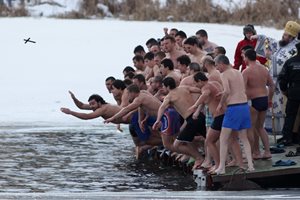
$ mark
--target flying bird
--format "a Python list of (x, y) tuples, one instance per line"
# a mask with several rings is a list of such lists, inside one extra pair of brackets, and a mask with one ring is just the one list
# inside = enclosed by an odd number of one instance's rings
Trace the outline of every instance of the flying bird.
[(30, 40), (30, 36), (28, 39), (24, 39), (25, 43), (24, 41), (25, 45), (27, 42), (36, 43), (35, 41)]

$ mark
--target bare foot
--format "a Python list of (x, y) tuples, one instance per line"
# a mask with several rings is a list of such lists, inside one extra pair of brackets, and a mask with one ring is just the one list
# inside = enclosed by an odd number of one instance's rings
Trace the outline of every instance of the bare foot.
[(215, 165), (211, 167), (210, 168), (207, 173), (210, 174), (215, 174), (215, 172), (217, 168), (217, 166)]
[(221, 175), (225, 174), (225, 169), (218, 169), (220, 168), (217, 169), (213, 172), (217, 175)]
[(172, 152), (171, 155), (171, 157), (175, 157), (179, 154), (176, 152)]
[(205, 160), (204, 161), (201, 166), (201, 167), (206, 168), (211, 168), (212, 166), (212, 165), (209, 161)]
[(200, 167), (201, 167), (202, 162), (203, 164), (203, 159), (196, 159), (193, 167), (192, 170), (194, 170)]
[(227, 164), (226, 166), (229, 167), (235, 167), (239, 165), (237, 164), (236, 160), (232, 160), (228, 163)]
[(180, 158), (180, 162), (184, 162), (188, 161), (190, 157), (186, 155), (184, 155)]
[(262, 159), (267, 160), (271, 159), (272, 157), (271, 153), (269, 152), (264, 152), (264, 155), (263, 153)]
[(252, 167), (248, 167), (247, 171), (250, 172), (254, 171), (255, 169), (253, 166)]
[(176, 158), (174, 159), (177, 161), (179, 161), (183, 155), (184, 154), (177, 154)]
[(256, 153), (252, 155), (253, 160), (257, 160), (262, 159), (262, 158), (261, 154), (256, 154)]

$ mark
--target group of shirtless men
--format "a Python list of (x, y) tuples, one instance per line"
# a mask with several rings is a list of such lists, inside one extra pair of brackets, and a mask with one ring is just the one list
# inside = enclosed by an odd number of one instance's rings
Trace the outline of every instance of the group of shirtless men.
[[(175, 154), (181, 159), (193, 158), (195, 160), (193, 169), (206, 168), (210, 174), (225, 174), (225, 166), (235, 165), (244, 169), (244, 162), (248, 163), (248, 171), (254, 171), (253, 159), (271, 159), (268, 136), (263, 126), (267, 109), (270, 105), (274, 89), (274, 84), (265, 66), (256, 61), (256, 53), (254, 49), (250, 48), (242, 52), (242, 56), (248, 67), (242, 72), (232, 68), (224, 48), (216, 45), (208, 40), (206, 30), (199, 30), (195, 36), (187, 38), (183, 31), (171, 30), (164, 29), (166, 35), (159, 41), (152, 39), (147, 41), (148, 54), (141, 46), (135, 47), (133, 61), (136, 71), (131, 67), (123, 68), (124, 80), (119, 80), (109, 76), (105, 82), (107, 89), (115, 98), (117, 105), (109, 104), (99, 95), (91, 95), (88, 100), (88, 104), (83, 103), (77, 99), (73, 93), (69, 92), (76, 106), (81, 109), (94, 111), (90, 113), (75, 112), (67, 108), (61, 108), (62, 112), (72, 115), (81, 119), (90, 119), (102, 117), (105, 123), (111, 122), (117, 124), (119, 129), (122, 123), (129, 124), (129, 130), (136, 148), (136, 155), (149, 148), (163, 144), (164, 147)], [(205, 141), (203, 146), (205, 158), (199, 151), (201, 140)], [(259, 137), (264, 145), (264, 153), (260, 154)], [(247, 160), (243, 160), (242, 148)], [(212, 117), (212, 122), (208, 125), (210, 116)], [(239, 147), (241, 142), (244, 148)]]

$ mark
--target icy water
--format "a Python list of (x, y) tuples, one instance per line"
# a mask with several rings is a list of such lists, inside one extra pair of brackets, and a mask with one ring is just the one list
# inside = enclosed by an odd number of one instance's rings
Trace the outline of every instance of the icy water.
[(124, 191), (162, 191), (195, 190), (196, 186), (190, 175), (184, 175), (180, 170), (171, 170), (167, 167), (157, 165), (150, 162), (138, 162), (133, 155), (133, 144), (126, 129), (123, 133), (117, 133), (114, 126), (102, 126), (90, 124), (85, 125), (81, 124), (70, 127), (45, 125), (41, 126), (10, 126), (0, 127), (0, 192), (76, 192), (91, 191), (95, 192), (104, 191), (111, 191), (115, 192)]
[(123, 133), (117, 132), (114, 125), (103, 125), (99, 122), (95, 123), (80, 122), (67, 124), (63, 123), (51, 124), (37, 122), (30, 125), (26, 123), (9, 123), (0, 125), (0, 199), (124, 199), (244, 199), (300, 199), (298, 190), (281, 190), (232, 192), (208, 191), (200, 191), (190, 175), (185, 175), (182, 171), (152, 162), (138, 162), (133, 155), (133, 145), (125, 125)]

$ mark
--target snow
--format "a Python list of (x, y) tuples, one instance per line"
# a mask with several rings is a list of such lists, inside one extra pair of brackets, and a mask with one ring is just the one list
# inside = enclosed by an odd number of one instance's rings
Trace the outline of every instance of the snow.
[[(108, 102), (115, 103), (110, 93), (106, 90), (104, 82), (106, 77), (111, 76), (122, 79), (122, 69), (128, 65), (132, 66), (133, 48), (140, 44), (146, 49), (145, 43), (150, 37), (159, 38), (163, 35), (163, 27), (171, 28), (175, 27), (186, 32), (189, 37), (201, 28), (206, 29), (210, 40), (226, 48), (228, 56), (232, 62), (234, 52), (237, 42), (243, 38), (241, 26), (214, 24), (192, 23), (150, 22), (142, 22), (111, 20), (65, 20), (41, 18), (37, 19), (29, 18), (0, 18), (1, 31), (0, 45), (1, 58), (0, 91), (1, 95), (0, 102), (1, 107), (0, 118), (0, 125), (16, 122), (77, 122), (82, 120), (60, 113), (60, 107), (67, 107), (78, 111), (71, 99), (68, 90), (73, 91), (78, 98), (85, 103), (91, 94), (98, 93)], [(277, 39), (281, 39), (282, 31), (263, 27), (256, 27), (258, 33), (262, 33)], [(38, 43), (30, 43), (24, 44), (23, 40), (29, 37)]]
[[(65, 14), (69, 12), (75, 11), (79, 11), (82, 0), (55, 0), (51, 1), (47, 0), (41, 0), (39, 5), (26, 4), (26, 7), (30, 14), (30, 16), (39, 16), (50, 17), (56, 15), (61, 15)], [(49, 2), (52, 2), (52, 4), (49, 4)]]
[[(231, 11), (236, 8), (241, 8), (245, 7), (247, 2), (249, 2), (249, 0), (212, 0), (212, 4), (216, 6), (217, 5), (221, 7), (225, 10)], [(251, 3), (253, 3), (257, 0), (252, 0)]]

